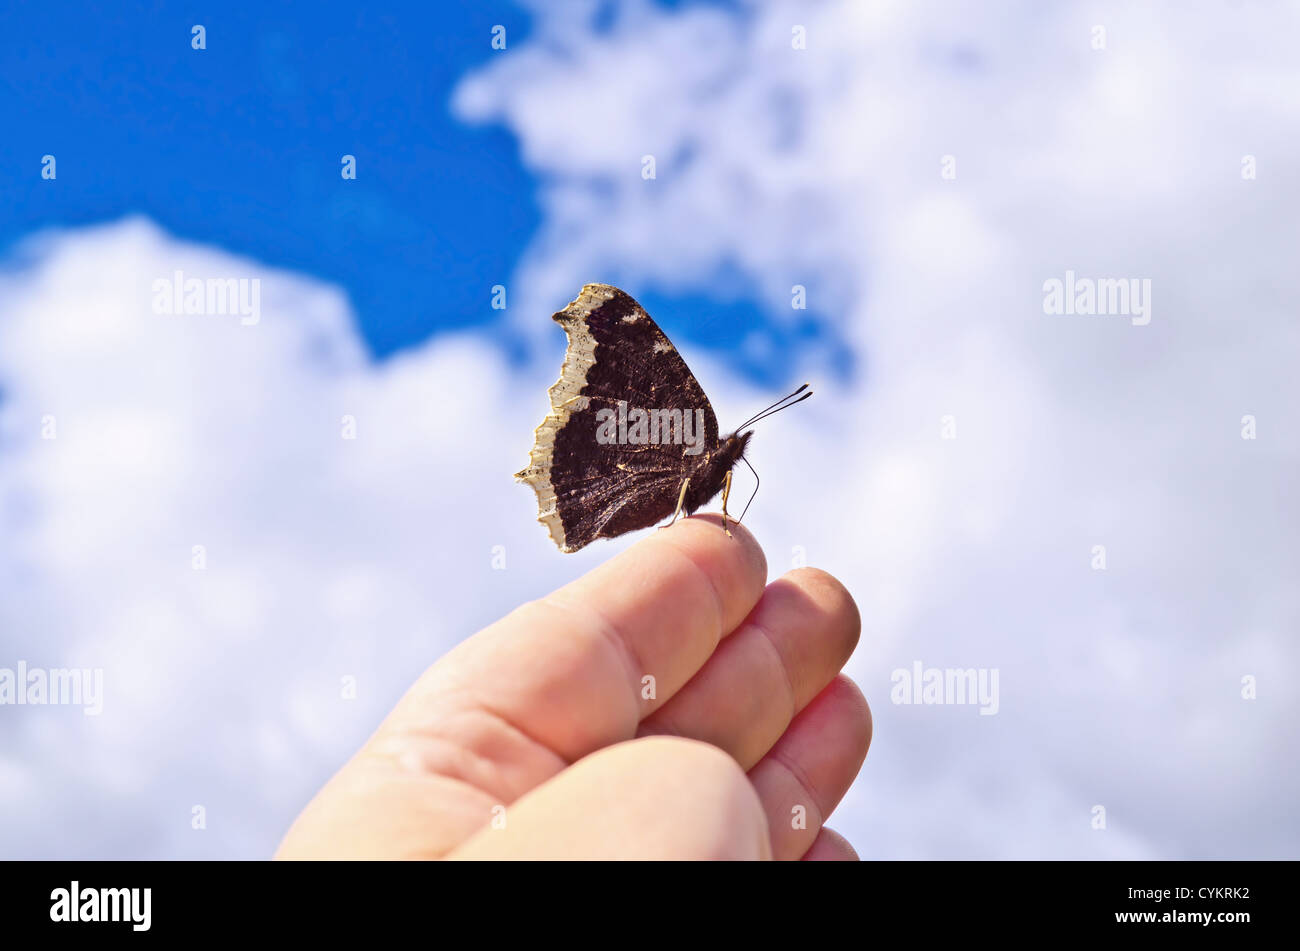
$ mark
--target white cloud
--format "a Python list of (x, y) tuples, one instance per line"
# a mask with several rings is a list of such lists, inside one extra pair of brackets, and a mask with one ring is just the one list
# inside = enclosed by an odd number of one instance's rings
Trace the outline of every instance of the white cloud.
[[(608, 31), (594, 31), (583, 17), (535, 4), (539, 41), (465, 80), (454, 103), (466, 119), (503, 122), (520, 137), (523, 157), (546, 179), (544, 228), (521, 266), (521, 322), (593, 275), (635, 288), (698, 289), (721, 264), (738, 265), (779, 320), (793, 282), (808, 285), (811, 306), (832, 317), (866, 360), (863, 376), (766, 425), (753, 450), (766, 489), (751, 518), (778, 564), (794, 544), (846, 579), (863, 604), (867, 633), (852, 666), (874, 704), (878, 738), (861, 780), (836, 820), (872, 856), (1296, 856), (1296, 695), (1281, 671), (1296, 668), (1297, 481), (1295, 271), (1284, 258), (1294, 244), (1297, 86), (1295, 11), (1249, 3), (1216, 11), (1115, 4), (1009, 8), (847, 3), (750, 5), (741, 13), (660, 11), (638, 4)], [(1002, 713), (889, 705), (888, 672), (919, 659), (930, 665), (999, 667)], [(1153, 322), (1044, 315), (1041, 284), (1069, 269), (1088, 276), (1150, 278)], [(724, 425), (749, 405), (724, 389), (716, 398)], [(1243, 414), (1267, 421), (1253, 443), (1238, 436)], [(1259, 700), (1239, 699), (1241, 676), (1261, 676)], [(1108, 807), (1108, 831), (1090, 831), (1092, 805)], [(1092, 545), (1107, 546), (1108, 570), (1090, 570)], [(658, 178), (641, 179), (641, 155), (658, 156)], [(1259, 180), (1241, 179), (1244, 154), (1257, 156)], [(792, 25), (806, 26), (808, 49), (791, 49)], [(940, 418), (956, 417), (957, 440), (940, 439)], [(713, 393), (723, 369), (706, 365), (699, 374)], [(956, 156), (957, 179), (940, 178), (942, 156)], [(820, 363), (805, 359), (797, 375), (823, 375)], [(1106, 49), (1091, 48), (1097, 24), (1106, 27)]]
[[(104, 668), (104, 711), (94, 718), (74, 708), (5, 706), (0, 722), (0, 831), (6, 855), (41, 857), (256, 856), (269, 854), (300, 806), (357, 746), (420, 671), (466, 634), (600, 556), (558, 559), (535, 522), (532, 495), (508, 478), (523, 459), (554, 368), (515, 374), (493, 348), (471, 338), (447, 338), (375, 369), (364, 357), (345, 300), (333, 289), (209, 249), (176, 242), (141, 220), (91, 230), (43, 236), (23, 251), (24, 266), (7, 273), (0, 292), (0, 665)], [(262, 321), (245, 327), (237, 316), (153, 314), (150, 287), (179, 267), (188, 275), (261, 279)], [(507, 571), (491, 570), (491, 547), (506, 546)], [(190, 829), (194, 805), (207, 809), (207, 831)], [(358, 700), (341, 700), (344, 676), (357, 678)], [(356, 418), (356, 440), (342, 439), (344, 415)], [(205, 548), (206, 569), (192, 568), (195, 545)], [(41, 438), (52, 416), (55, 439)]]

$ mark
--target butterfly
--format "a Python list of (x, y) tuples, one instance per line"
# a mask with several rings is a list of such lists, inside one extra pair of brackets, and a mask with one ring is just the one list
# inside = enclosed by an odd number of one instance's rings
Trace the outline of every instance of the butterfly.
[(733, 433), (720, 439), (715, 414), (705, 393), (672, 343), (649, 315), (629, 294), (609, 284), (586, 284), (576, 299), (551, 317), (566, 331), (567, 347), (559, 380), (548, 390), (552, 409), (535, 431), (529, 464), (514, 477), (532, 487), (537, 495), (539, 518), (562, 553), (576, 552), (598, 538), (612, 538), (693, 512), (723, 493), (723, 529), (728, 532), (726, 508), (734, 466), (742, 460), (753, 432), (743, 430), (762, 418), (810, 397), (807, 383), (737, 427)]

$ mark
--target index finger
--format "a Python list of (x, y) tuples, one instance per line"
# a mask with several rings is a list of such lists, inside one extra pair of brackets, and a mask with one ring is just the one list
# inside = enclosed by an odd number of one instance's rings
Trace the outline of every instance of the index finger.
[(641, 719), (678, 691), (710, 657), (722, 637), (736, 628), (760, 598), (766, 581), (766, 562), (759, 544), (747, 530), (733, 524), (731, 537), (724, 533), (716, 516), (696, 516), (655, 533), (579, 579), (538, 600), (526, 604), (457, 647), (424, 674), (389, 719), (418, 725), (450, 702), (462, 710), (467, 705), (486, 711), (569, 763), (609, 744), (632, 738)]

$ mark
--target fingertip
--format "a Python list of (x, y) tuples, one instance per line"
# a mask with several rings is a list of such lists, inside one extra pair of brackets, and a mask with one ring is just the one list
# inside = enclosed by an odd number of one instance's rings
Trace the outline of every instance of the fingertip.
[(732, 548), (722, 547), (727, 555), (739, 555), (766, 582), (767, 564), (763, 549), (753, 534), (747, 527), (728, 518), (724, 525), (722, 516), (717, 513), (698, 513), (680, 521), (673, 527), (694, 533), (700, 538), (716, 544), (719, 537)]
[(817, 700), (825, 703), (845, 732), (845, 743), (848, 748), (860, 751), (859, 765), (865, 759), (873, 737), (873, 719), (868, 701), (856, 683), (846, 675), (840, 672)]
[(828, 572), (816, 567), (806, 566), (787, 571), (787, 576), (798, 580), (801, 585), (819, 595), (819, 601), (849, 619), (853, 627), (860, 630), (861, 626), (861, 614), (854, 598), (845, 585), (837, 578)]
[(841, 648), (843, 660), (847, 660), (859, 642), (862, 626), (861, 612), (846, 586), (830, 573), (816, 567), (801, 567), (788, 572), (780, 579), (793, 585), (810, 602), (809, 607), (819, 613), (828, 622), (828, 626), (836, 635)]
[(649, 542), (667, 544), (688, 556), (713, 583), (715, 590), (724, 601), (723, 607), (729, 626), (725, 633), (741, 621), (762, 595), (767, 579), (767, 565), (764, 553), (754, 535), (742, 526), (728, 520), (727, 531), (723, 531), (721, 517), (710, 513), (682, 519), (651, 536)]
[(823, 826), (812, 846), (803, 857), (803, 861), (860, 861), (859, 855), (848, 840), (838, 833)]
[(771, 845), (766, 812), (759, 796), (743, 768), (728, 754), (712, 744), (684, 737), (661, 735), (637, 739), (621, 745), (628, 754), (637, 758), (649, 776), (680, 777), (689, 783), (693, 808), (716, 815), (709, 828), (716, 831), (697, 836), (697, 840), (706, 843), (702, 857), (716, 859), (771, 859)]
[(733, 805), (740, 808), (751, 817), (766, 822), (759, 798), (744, 770), (736, 760), (718, 747), (705, 741), (674, 735), (655, 735), (635, 739), (622, 744), (620, 750), (645, 765), (648, 773), (665, 775), (675, 771), (690, 778), (702, 788), (725, 789), (729, 797), (734, 797)]

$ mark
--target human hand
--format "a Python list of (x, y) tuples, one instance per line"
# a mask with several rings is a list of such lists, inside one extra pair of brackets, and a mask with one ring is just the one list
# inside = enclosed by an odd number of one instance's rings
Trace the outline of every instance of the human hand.
[(871, 741), (871, 713), (856, 686), (839, 672), (856, 644), (861, 624), (856, 606), (840, 582), (815, 568), (793, 570), (765, 589), (766, 561), (752, 534), (736, 525), (728, 538), (714, 516), (696, 516), (656, 532), (588, 574), (537, 601), (529, 602), (456, 647), (424, 673), (365, 745), (305, 808), (280, 846), (278, 858), (855, 859), (851, 845), (822, 824), (857, 775)]

